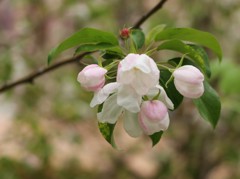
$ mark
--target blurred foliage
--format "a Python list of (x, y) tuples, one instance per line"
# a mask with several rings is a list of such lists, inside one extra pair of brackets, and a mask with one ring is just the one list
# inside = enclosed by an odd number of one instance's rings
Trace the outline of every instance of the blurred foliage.
[[(83, 90), (76, 81), (76, 77), (82, 66), (77, 64), (70, 65), (43, 76), (35, 81), (33, 85), (27, 85), (18, 87), (13, 90), (1, 95), (0, 120), (1, 124), (0, 133), (0, 179), (43, 179), (108, 178), (148, 178), (219, 179), (240, 178), (240, 129), (240, 106), (239, 59), (240, 36), (239, 32), (240, 20), (240, 5), (238, 0), (219, 0), (187, 1), (181, 0), (179, 1), (168, 1), (162, 10), (158, 12), (142, 26), (145, 31), (155, 26), (164, 23), (170, 26), (198, 28), (214, 34), (221, 43), (223, 50), (224, 58), (221, 64), (214, 59), (211, 63), (213, 78), (212, 83), (220, 94), (223, 106), (220, 122), (214, 131), (208, 125), (203, 122), (190, 101), (184, 99), (184, 106), (172, 114), (172, 119), (170, 128), (162, 137), (161, 143), (151, 150), (149, 141), (143, 137), (139, 140), (127, 139), (120, 130), (115, 141), (121, 143), (128, 149), (124, 151), (115, 151), (108, 146), (97, 129), (97, 123), (94, 109), (89, 108), (91, 95)], [(144, 1), (112, 0), (107, 1), (99, 0), (55, 0), (33, 1), (1, 0), (0, 5), (0, 84), (22, 77), (40, 66), (45, 66), (48, 52), (51, 48), (71, 34), (83, 27), (92, 27), (116, 33), (124, 26), (130, 26), (142, 15), (157, 3), (157, 0)], [(63, 56), (68, 56), (72, 53), (66, 52)], [(163, 54), (160, 58), (164, 58)]]

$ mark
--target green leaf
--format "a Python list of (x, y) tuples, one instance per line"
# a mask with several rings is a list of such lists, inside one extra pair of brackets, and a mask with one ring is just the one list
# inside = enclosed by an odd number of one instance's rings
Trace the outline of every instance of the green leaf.
[(175, 39), (187, 41), (202, 45), (212, 50), (218, 57), (221, 62), (222, 56), (222, 51), (219, 43), (213, 35), (207, 32), (200, 31), (195, 29), (187, 28), (171, 28), (169, 29), (164, 30), (157, 35), (155, 39), (156, 41), (163, 40), (168, 40)]
[(117, 59), (123, 59), (125, 55), (123, 53), (120, 47), (114, 47), (107, 49), (104, 51), (104, 55), (102, 56), (103, 58), (108, 60)]
[(203, 71), (209, 78), (211, 74), (210, 69), (208, 57), (205, 52), (202, 48), (195, 45), (188, 45), (179, 40), (171, 40), (164, 42), (156, 49), (159, 50), (173, 50), (182, 53), (191, 58), (193, 62), (195, 62), (202, 71)]
[(160, 140), (162, 136), (163, 132), (164, 131), (160, 131), (160, 132), (155, 133), (149, 136), (151, 138), (152, 142), (152, 147), (154, 147)]
[(221, 103), (218, 95), (214, 89), (210, 86), (208, 82), (207, 83), (205, 80), (204, 85), (205, 90), (203, 95), (198, 99), (193, 100), (201, 116), (206, 120), (210, 122), (213, 127), (214, 128), (215, 128), (219, 119), (221, 110)]
[(160, 24), (162, 25), (159, 25), (155, 27), (152, 29), (151, 30), (147, 35), (146, 38), (146, 45), (148, 45), (155, 40), (156, 37), (158, 33), (159, 33), (167, 26), (164, 24)]
[[(114, 129), (116, 124), (102, 123), (98, 122), (98, 126), (100, 131), (102, 135), (108, 143), (112, 145), (112, 147), (117, 148), (114, 140), (114, 134), (113, 136)], [(102, 111), (103, 105), (103, 103), (99, 105), (98, 108), (98, 113)]]
[(174, 110), (177, 109), (178, 106), (182, 103), (183, 97), (177, 90), (175, 87), (174, 83), (172, 80), (168, 85), (168, 87), (165, 86), (166, 83), (171, 76), (171, 72), (170, 72), (167, 70), (161, 70), (160, 77), (160, 83), (162, 87), (163, 85), (163, 89), (164, 88), (166, 92), (168, 97), (170, 98), (174, 105)]
[(113, 47), (113, 45), (108, 43), (99, 43), (97, 44), (85, 44), (80, 46), (75, 50), (75, 54), (78, 54), (82, 52), (92, 52), (98, 50), (105, 50)]
[(195, 50), (201, 57), (204, 61), (204, 63), (206, 70), (206, 74), (208, 77), (209, 79), (211, 76), (211, 70), (209, 60), (208, 54), (206, 52), (202, 47), (195, 45), (191, 44), (191, 45), (189, 44), (191, 47), (195, 49)]
[(100, 131), (102, 135), (108, 143), (112, 145), (112, 147), (116, 148), (115, 142), (114, 140), (113, 133), (115, 126), (115, 124), (104, 123), (100, 123), (99, 121), (98, 126)]
[(118, 39), (112, 34), (108, 32), (101, 31), (96, 29), (88, 28), (84, 28), (79, 31), (75, 33), (58, 45), (58, 46), (51, 50), (51, 51), (48, 56), (48, 65), (53, 59), (53, 58), (60, 54), (62, 52), (70, 48), (81, 45), (92, 44), (96, 44), (103, 43), (108, 44), (113, 46), (117, 46), (118, 44)]
[(134, 29), (132, 30), (131, 31), (130, 37), (132, 38), (132, 39), (135, 45), (136, 49), (139, 49), (144, 45), (145, 41), (145, 36), (143, 32), (141, 32), (143, 31), (138, 29)]

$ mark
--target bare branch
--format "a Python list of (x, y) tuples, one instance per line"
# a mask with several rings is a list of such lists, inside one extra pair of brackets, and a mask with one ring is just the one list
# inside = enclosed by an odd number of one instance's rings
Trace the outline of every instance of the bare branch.
[(134, 28), (140, 28), (141, 25), (151, 16), (159, 10), (160, 10), (167, 0), (161, 0), (160, 2), (147, 13), (138, 20), (133, 27)]
[(43, 75), (60, 67), (69, 64), (76, 62), (77, 62), (82, 59), (85, 55), (90, 54), (88, 53), (84, 53), (77, 56), (67, 59), (66, 59), (55, 64), (49, 67), (44, 68), (40, 68), (35, 72), (28, 75), (14, 82), (5, 84), (1, 87), (0, 88), (0, 93), (4, 92), (8, 90), (17, 86), (22, 85), (28, 83), (32, 84), (34, 80), (39, 77)]
[[(85, 55), (89, 54), (91, 53), (84, 53), (77, 56), (67, 59), (61, 61), (51, 66), (43, 68), (41, 68), (34, 72), (18, 80), (8, 83), (7, 83), (0, 87), (0, 93), (2, 93), (6, 91), (16, 87), (17, 86), (29, 83), (31, 84), (37, 78), (60, 67), (76, 62), (77, 62), (82, 59)], [(151, 16), (160, 9), (161, 9), (164, 4), (167, 0), (162, 0), (146, 14), (139, 19), (133, 26), (133, 28), (140, 28), (141, 25)]]

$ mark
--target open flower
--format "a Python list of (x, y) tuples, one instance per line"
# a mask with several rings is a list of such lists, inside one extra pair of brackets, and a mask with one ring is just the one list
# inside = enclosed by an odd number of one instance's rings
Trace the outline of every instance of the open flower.
[(204, 91), (204, 87), (203, 83), (204, 79), (204, 75), (201, 73), (199, 69), (191, 65), (186, 65), (176, 69), (173, 73), (174, 79), (174, 83), (176, 87), (176, 88), (179, 92), (181, 94), (186, 97), (195, 99), (198, 98), (203, 95)]
[[(158, 122), (151, 121), (151, 115), (150, 118), (147, 112), (146, 114), (146, 105), (147, 101), (143, 102), (140, 98), (140, 104), (142, 104), (140, 112), (132, 112), (128, 110), (117, 104), (117, 97), (118, 95), (117, 90), (119, 86), (117, 83), (111, 83), (104, 86), (99, 92), (95, 93), (94, 97), (91, 103), (92, 107), (96, 105), (104, 102), (103, 106), (102, 111), (97, 114), (97, 119), (98, 117), (99, 122), (104, 122), (112, 124), (115, 124), (121, 115), (123, 116), (123, 125), (125, 130), (130, 136), (134, 137), (138, 137), (143, 133), (151, 135), (151, 133), (157, 132), (161, 130), (166, 130), (168, 126), (169, 122), (168, 114), (163, 118), (158, 113), (162, 114), (168, 110), (166, 109), (174, 109), (173, 104), (167, 95), (164, 89), (159, 85), (149, 90), (149, 93), (146, 95), (150, 98), (160, 93), (157, 103), (158, 108), (155, 108), (157, 112), (156, 113), (155, 119), (159, 117)], [(151, 105), (147, 110), (152, 109)], [(110, 96), (108, 95), (113, 94)], [(138, 117), (141, 116), (141, 120), (140, 117)]]
[[(169, 122), (167, 108), (172, 109), (174, 108), (173, 104), (167, 95), (165, 91), (159, 84), (160, 71), (159, 71), (155, 62), (151, 58), (144, 54), (141, 55), (137, 54), (129, 54), (119, 63), (117, 75), (117, 81), (106, 85), (98, 91), (96, 91), (90, 105), (92, 107), (103, 103), (102, 110), (97, 115), (99, 122), (105, 123), (115, 124), (121, 115), (123, 118), (123, 122), (124, 128), (129, 135), (133, 137), (137, 137), (144, 133), (151, 135), (152, 133), (167, 129)], [(147, 96), (151, 99), (156, 96), (158, 96), (157, 106), (161, 116), (156, 112), (156, 116), (152, 121), (152, 116), (149, 116), (146, 112), (145, 107), (147, 103), (142, 101), (143, 96)], [(153, 107), (149, 106), (148, 109), (154, 110)], [(154, 127), (155, 123), (157, 125)]]
[(159, 81), (160, 72), (157, 67), (156, 63), (151, 58), (144, 54), (141, 55), (137, 54), (129, 54), (119, 63), (117, 75), (117, 82), (110, 83), (104, 86), (102, 90), (95, 92), (94, 97), (91, 102), (90, 106), (93, 107), (98, 104), (102, 103), (107, 99), (109, 95), (115, 92), (117, 93), (117, 99), (116, 103), (120, 106), (131, 112), (136, 113), (140, 111), (140, 106), (143, 96), (148, 94), (151, 89), (155, 88)]
[(138, 112), (140, 109), (140, 105), (142, 96), (147, 94), (151, 88), (155, 87), (159, 82), (160, 72), (156, 64), (153, 59), (152, 59), (148, 56), (144, 54), (138, 55), (140, 54), (128, 54), (119, 64), (117, 75), (117, 82), (120, 86), (119, 85), (117, 100), (117, 104), (132, 112)]
[(138, 118), (140, 126), (146, 135), (151, 135), (162, 130), (164, 130), (163, 131), (167, 129), (169, 125), (169, 119), (168, 110), (164, 103), (160, 101), (156, 100), (152, 100), (154, 101), (144, 101), (141, 106), (141, 109), (139, 113)]
[(91, 65), (86, 66), (78, 75), (77, 79), (81, 84), (83, 87), (89, 91), (97, 91), (103, 87), (105, 83), (105, 76), (104, 76), (107, 72), (107, 70), (95, 64), (91, 64)]
[(140, 54), (128, 54), (120, 63), (118, 69), (117, 78), (117, 82), (123, 85), (127, 85), (132, 87), (139, 95), (146, 95), (149, 90), (150, 89), (155, 86), (159, 83), (160, 72), (156, 64), (153, 59), (148, 56), (144, 54), (138, 55)]

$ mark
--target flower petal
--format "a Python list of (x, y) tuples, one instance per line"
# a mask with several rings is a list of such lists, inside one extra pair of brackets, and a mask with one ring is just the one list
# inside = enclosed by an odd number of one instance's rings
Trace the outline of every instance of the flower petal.
[(123, 72), (119, 72), (117, 76), (117, 82), (123, 84), (128, 84), (132, 83), (133, 79), (134, 81), (135, 74), (131, 72), (133, 71), (125, 71)]
[(168, 113), (167, 113), (163, 120), (156, 122), (149, 121), (145, 116), (141, 115), (139, 115), (139, 121), (140, 125), (144, 132), (145, 133), (148, 135), (151, 135), (157, 132), (161, 131), (165, 131), (168, 127), (170, 122)]
[(140, 127), (138, 120), (138, 114), (136, 113), (132, 113), (126, 110), (125, 111), (123, 121), (124, 128), (127, 133), (132, 137), (139, 137), (143, 132), (141, 128)]
[(138, 113), (136, 112), (140, 111), (141, 97), (143, 96), (138, 95), (133, 88), (129, 85), (121, 85), (118, 90), (117, 103), (118, 105), (123, 107), (129, 111), (134, 113)]
[(151, 69), (149, 63), (149, 57), (145, 55), (140, 55), (139, 59), (138, 59), (136, 64), (135, 67), (136, 68), (143, 72), (143, 73), (147, 73), (146, 74), (151, 72)]
[(90, 104), (90, 107), (93, 107), (104, 102), (110, 94), (116, 92), (118, 87), (119, 87), (119, 84), (116, 82), (112, 83), (110, 83), (106, 85), (100, 90), (94, 93), (94, 96)]
[(160, 90), (160, 94), (158, 99), (164, 103), (167, 107), (167, 108), (172, 110), (174, 109), (174, 105), (170, 99), (167, 95), (166, 92), (162, 86), (158, 85), (156, 85), (156, 87), (150, 89), (147, 95), (148, 97), (153, 98), (159, 93), (159, 89)]
[(186, 65), (182, 66), (176, 69), (173, 73), (174, 78), (176, 78), (178, 80), (183, 81), (187, 83), (196, 84), (200, 83), (204, 81), (204, 76), (201, 71), (197, 68), (191, 65)]
[(107, 70), (95, 64), (91, 64), (91, 65), (86, 66), (78, 75), (77, 79), (83, 87), (89, 91), (97, 91), (103, 87), (105, 82), (105, 78), (104, 76), (107, 72)]
[(139, 54), (135, 54), (131, 53), (129, 54), (120, 62), (121, 70), (122, 71), (128, 71), (135, 67), (136, 64), (138, 59), (140, 56)]
[(156, 86), (154, 85), (158, 84), (158, 82), (159, 76), (155, 76), (148, 74), (146, 74), (142, 72), (139, 70), (138, 69), (135, 73), (135, 79), (132, 81), (131, 85), (139, 95), (146, 95), (150, 88)]
[(190, 84), (186, 82), (182, 81), (174, 80), (174, 83), (176, 88), (179, 92), (181, 94), (184, 96), (189, 98), (196, 99), (202, 96), (204, 92), (204, 87), (203, 83), (195, 84)]
[(103, 107), (101, 112), (97, 114), (97, 115), (99, 122), (106, 122), (112, 124), (116, 123), (117, 120), (121, 114), (123, 110), (123, 108), (121, 106), (117, 105), (117, 94), (113, 94), (104, 102)]
[(167, 107), (169, 109), (173, 110), (174, 109), (174, 105), (170, 99), (167, 95), (166, 92), (162, 86), (158, 85), (156, 86), (159, 90), (160, 88), (160, 93), (159, 100), (161, 100)]

